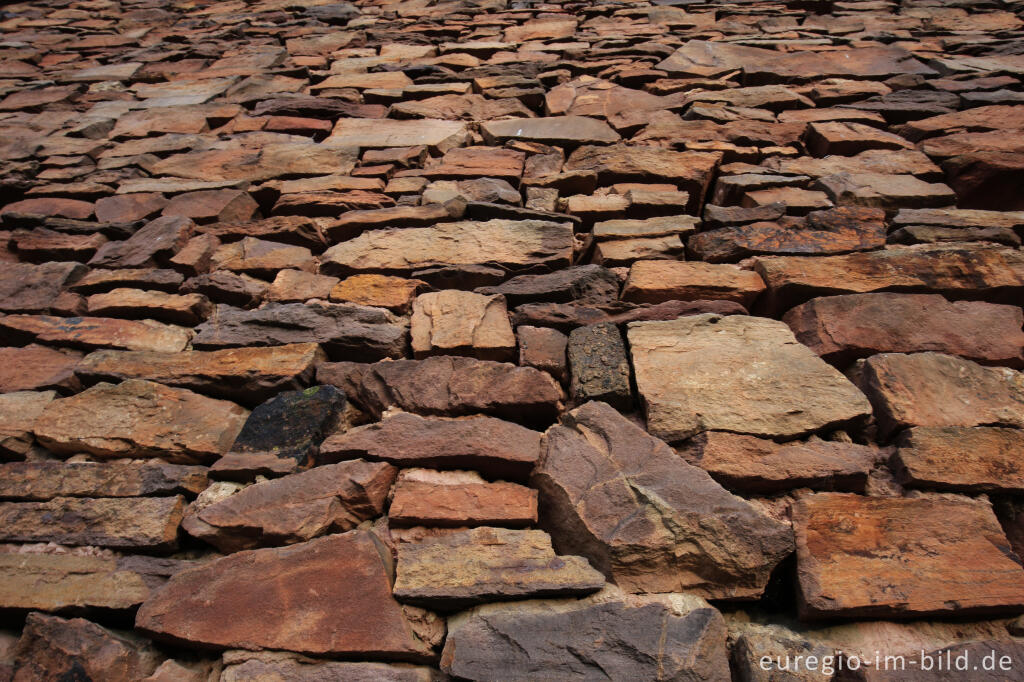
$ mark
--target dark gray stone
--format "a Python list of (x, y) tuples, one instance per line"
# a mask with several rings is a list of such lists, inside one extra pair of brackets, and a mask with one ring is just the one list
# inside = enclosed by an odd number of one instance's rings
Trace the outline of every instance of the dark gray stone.
[(569, 334), (568, 353), (571, 375), (570, 394), (573, 399), (581, 403), (590, 400), (603, 401), (623, 411), (629, 411), (632, 401), (630, 386), (630, 371), (624, 342), (619, 328), (614, 323), (606, 322), (575, 329)]

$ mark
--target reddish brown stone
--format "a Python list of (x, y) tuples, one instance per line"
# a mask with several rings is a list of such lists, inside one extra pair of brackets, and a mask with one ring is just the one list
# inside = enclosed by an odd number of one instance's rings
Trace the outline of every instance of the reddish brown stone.
[(380, 659), (423, 660), (429, 652), (426, 646), (415, 638), (410, 625), (392, 596), (388, 564), (375, 537), (367, 531), (353, 531), (287, 547), (240, 552), (177, 574), (141, 606), (135, 620), (136, 628), (157, 640), (218, 648), (279, 649), (314, 654), (346, 655)]
[(0, 348), (0, 393), (31, 390), (56, 390), (63, 393), (74, 392), (80, 388), (80, 383), (73, 373), (83, 354), (72, 351), (63, 351), (33, 344), (23, 348)]
[(191, 326), (201, 323), (213, 313), (214, 305), (202, 294), (187, 294), (181, 295), (135, 289), (119, 288), (106, 293), (94, 294), (87, 299), (87, 309), (89, 313), (98, 316), (137, 318), (146, 317), (178, 325)]
[(104, 244), (89, 262), (90, 266), (121, 268), (139, 268), (166, 265), (170, 258), (185, 245), (194, 232), (195, 224), (187, 218), (176, 216), (165, 216), (152, 221), (124, 241), (115, 241)]
[(533, 367), (546, 371), (558, 380), (564, 383), (568, 377), (568, 372), (566, 351), (569, 337), (555, 329), (522, 325), (516, 329), (519, 352), (519, 365)]
[(0, 311), (11, 313), (49, 313), (58, 303), (58, 299), (65, 289), (83, 277), (89, 270), (79, 263), (66, 262), (35, 265), (20, 263), (4, 265), (4, 277), (0, 279)]
[(858, 358), (880, 353), (902, 353), (929, 351), (958, 355), (984, 364), (1020, 366), (1024, 363), (1024, 312), (1019, 307), (967, 301), (950, 302), (938, 295), (880, 293), (876, 294), (858, 294), (817, 298), (790, 310), (783, 319), (793, 330), (798, 340), (841, 369)]
[(100, 198), (95, 205), (96, 217), (100, 222), (125, 223), (154, 218), (168, 205), (168, 200), (158, 193), (137, 193), (118, 195)]
[(720, 299), (737, 302), (748, 308), (764, 289), (764, 283), (757, 273), (730, 265), (715, 265), (698, 262), (654, 261), (641, 260), (632, 265), (622, 293), (622, 300), (640, 303), (660, 303), (671, 300), (691, 301)]
[(161, 461), (113, 462), (109, 463), (40, 461), (34, 462), (14, 462), (0, 465), (0, 498), (12, 500), (46, 500), (58, 497), (139, 497), (151, 495), (198, 494), (206, 488), (208, 483), (205, 468), (168, 464)]
[(364, 275), (353, 275), (338, 283), (329, 294), (330, 300), (355, 303), (363, 305), (387, 308), (397, 313), (405, 313), (409, 312), (417, 293), (428, 286), (425, 281), (382, 275), (366, 274)]
[(183, 216), (191, 219), (198, 223), (215, 222), (242, 222), (251, 220), (259, 215), (257, 204), (248, 193), (239, 190), (223, 189), (186, 193), (175, 196), (162, 211), (165, 216)]
[(8, 204), (0, 210), (0, 215), (19, 213), (42, 216), (51, 216), (81, 220), (86, 220), (93, 216), (94, 205), (89, 202), (74, 199), (51, 197), (44, 198), (30, 198)]
[(823, 493), (803, 498), (794, 505), (793, 517), (796, 534), (801, 617), (806, 619), (845, 617), (909, 618), (953, 613), (981, 615), (1024, 610), (1024, 573), (988, 503), (970, 500), (868, 498), (849, 494)]
[(1020, 196), (1018, 190), (1024, 180), (1024, 152), (982, 151), (955, 157), (943, 164), (950, 185), (956, 193), (958, 206), (969, 209), (980, 209), (1014, 211), (1024, 210), (1024, 197)]
[(161, 352), (174, 352), (184, 349), (190, 338), (190, 332), (182, 328), (148, 320), (134, 321), (95, 317), (64, 317), (21, 315), (8, 315), (0, 318), (0, 329), (12, 339), (34, 340), (39, 342), (85, 349), (108, 348), (131, 350), (145, 350)]
[(425, 469), (404, 469), (398, 477), (388, 514), (389, 522), (394, 525), (414, 525), (460, 527), (484, 525), (517, 527), (528, 526), (537, 522), (537, 492), (524, 486), (503, 482), (489, 483), (474, 472), (438, 472)]
[(904, 431), (899, 441), (899, 448), (894, 458), (894, 466), (903, 484), (910, 487), (973, 493), (988, 492), (1017, 493), (1024, 488), (1024, 470), (1021, 463), (1024, 456), (1024, 430), (993, 427), (952, 427), (914, 427)]

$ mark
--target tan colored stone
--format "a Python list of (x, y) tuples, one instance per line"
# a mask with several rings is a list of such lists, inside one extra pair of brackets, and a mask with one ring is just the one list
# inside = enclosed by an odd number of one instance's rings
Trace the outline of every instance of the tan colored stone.
[(174, 465), (155, 460), (153, 461), (113, 462), (109, 463), (40, 461), (0, 464), (0, 498), (11, 500), (46, 500), (57, 497), (140, 497), (149, 495), (198, 494), (209, 485), (204, 467)]
[(389, 523), (393, 525), (415, 525), (461, 527), (483, 525), (516, 527), (529, 526), (537, 522), (537, 492), (522, 485), (504, 482), (489, 483), (475, 472), (438, 472), (425, 469), (404, 469), (399, 475), (388, 513)]
[(53, 401), (57, 394), (53, 390), (40, 392), (26, 391), (13, 392), (0, 395), (0, 459), (23, 459), (33, 443), (33, 434), (35, 423), (46, 407)]
[(176, 352), (184, 349), (191, 336), (191, 332), (183, 328), (148, 320), (137, 321), (95, 317), (78, 317), (68, 318), (48, 316), (8, 315), (0, 318), (0, 330), (16, 338), (26, 338), (41, 342), (86, 349), (107, 348), (161, 352)]
[(339, 118), (328, 140), (335, 145), (349, 145), (364, 148), (408, 147), (422, 145), (437, 148), (459, 145), (453, 143), (466, 133), (466, 127), (464, 123), (425, 118), (418, 120), (410, 120)]
[(386, 308), (400, 314), (409, 312), (417, 293), (428, 286), (425, 281), (382, 275), (366, 274), (350, 276), (338, 283), (330, 292), (329, 297), (331, 301), (339, 301)]
[(418, 358), (441, 354), (454, 355), (467, 355), (481, 359), (501, 361), (512, 359), (516, 342), (508, 316), (504, 297), (499, 295), (486, 296), (481, 294), (456, 290), (444, 290), (420, 295), (414, 300), (410, 325), (411, 343), (414, 355)]
[(697, 300), (725, 300), (734, 301), (749, 308), (766, 286), (757, 273), (730, 265), (717, 265), (694, 261), (689, 262), (673, 261), (648, 261), (640, 260), (632, 265), (622, 293), (622, 300), (639, 303), (660, 303), (672, 300), (692, 301)]
[(1024, 431), (1009, 428), (989, 427), (952, 427), (914, 427), (903, 432), (893, 463), (903, 484), (909, 487), (956, 491), (969, 493), (984, 492), (1016, 493), (1024, 489)]
[(82, 353), (53, 349), (33, 344), (22, 348), (0, 348), (0, 393), (28, 390), (57, 390), (63, 392), (69, 392), (79, 389), (79, 383), (74, 374), (75, 367), (82, 358)]

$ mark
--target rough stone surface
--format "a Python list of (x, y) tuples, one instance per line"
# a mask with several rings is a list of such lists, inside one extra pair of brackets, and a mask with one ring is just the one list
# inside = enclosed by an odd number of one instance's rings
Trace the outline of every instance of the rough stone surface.
[(736, 302), (748, 308), (764, 289), (764, 283), (757, 273), (728, 265), (714, 265), (701, 262), (690, 262), (639, 260), (631, 267), (622, 294), (623, 300), (640, 303), (660, 303), (672, 300), (694, 301), (719, 299)]
[(515, 483), (499, 482), (490, 483), (474, 472), (457, 471), (451, 472), (440, 472), (423, 469), (404, 469), (398, 477), (388, 514), (391, 525), (410, 525), (464, 527), (477, 525), (519, 527), (537, 523), (537, 491)]
[[(392, 598), (387, 563), (373, 535), (366, 531), (352, 531), (288, 547), (243, 551), (176, 574), (143, 604), (136, 617), (136, 628), (162, 641), (199, 644), (217, 648), (280, 649), (312, 654), (356, 655), (381, 659), (424, 659), (427, 647), (417, 640), (399, 605)], [(268, 613), (278, 614), (278, 618), (266, 619)], [(293, 627), (300, 618), (303, 628)]]
[(466, 355), (488, 360), (512, 360), (516, 342), (509, 320), (504, 298), (454, 290), (444, 290), (439, 292), (420, 294), (413, 303), (410, 325), (411, 343), (414, 356), (420, 358), (438, 354), (455, 355)]
[(208, 483), (205, 469), (201, 467), (176, 465), (154, 460), (149, 462), (69, 463), (49, 461), (7, 463), (0, 465), (0, 498), (11, 500), (47, 500), (57, 497), (134, 497), (178, 494), (195, 495), (203, 491)]
[(1024, 451), (1024, 432), (1017, 429), (994, 427), (948, 427), (916, 427), (908, 429), (901, 434), (893, 464), (903, 484), (909, 487), (968, 492), (995, 492), (1014, 493), (1024, 487), (1024, 476), (1020, 468), (1021, 455)]
[(837, 615), (891, 618), (904, 618), (954, 612), (958, 614), (1013, 612), (1024, 608), (1024, 572), (988, 504), (970, 500), (869, 498), (839, 493), (822, 493), (801, 499), (794, 506), (801, 616), (805, 618), (823, 618)]
[[(679, 440), (707, 430), (723, 430), (782, 438), (795, 436), (860, 420), (872, 411), (866, 399), (849, 381), (800, 344), (784, 324), (761, 318), (738, 316), (697, 315), (668, 322), (648, 322), (630, 323), (628, 333), (638, 390), (645, 404), (648, 430), (654, 435), (670, 441)], [(713, 394), (706, 391), (707, 386), (717, 387)]]
[(437, 609), (456, 610), (487, 601), (504, 601), (536, 597), (584, 595), (599, 590), (604, 584), (604, 577), (579, 556), (557, 556), (551, 546), (551, 538), (540, 530), (516, 530), (482, 527), (418, 542), (399, 544), (394, 596), (401, 601)]
[(622, 334), (616, 325), (610, 322), (575, 329), (569, 336), (567, 349), (570, 372), (570, 395), (572, 399), (581, 403), (591, 400), (599, 400), (626, 411), (631, 407), (632, 397), (630, 386), (630, 369)]
[(541, 492), (541, 524), (550, 530), (560, 552), (583, 554), (620, 587), (629, 592), (690, 592), (713, 598), (755, 598), (762, 593), (773, 568), (792, 551), (792, 531), (716, 484), (704, 471), (685, 462), (663, 442), (648, 435), (604, 403), (591, 402), (567, 414), (564, 425), (554, 426), (545, 434), (544, 453), (532, 480)]

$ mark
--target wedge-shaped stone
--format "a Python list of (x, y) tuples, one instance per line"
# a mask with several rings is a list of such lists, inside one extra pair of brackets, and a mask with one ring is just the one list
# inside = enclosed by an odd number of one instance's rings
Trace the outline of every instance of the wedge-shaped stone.
[(1024, 374), (1008, 368), (989, 368), (958, 357), (931, 352), (910, 354), (879, 354), (867, 359), (855, 373), (856, 381), (871, 401), (883, 436), (908, 426), (959, 426), (998, 425), (1024, 428)]
[(118, 288), (110, 292), (91, 295), (87, 300), (87, 311), (92, 315), (113, 317), (136, 318), (146, 317), (178, 325), (191, 326), (202, 322), (212, 314), (214, 306), (206, 297), (200, 294), (169, 294), (162, 292), (123, 288)]
[(476, 414), (487, 414), (523, 423), (550, 421), (557, 415), (564, 397), (562, 389), (547, 373), (531, 368), (522, 368), (509, 364), (452, 356), (439, 356), (420, 360), (403, 360), (375, 363), (367, 368), (362, 376), (356, 399), (378, 416), (391, 406), (422, 415), (457, 416)]
[(504, 297), (497, 295), (487, 296), (477, 293), (448, 289), (422, 294), (414, 301), (410, 325), (412, 350), (417, 358), (443, 354), (450, 355), (464, 355), (490, 360), (511, 360), (514, 354), (516, 342), (508, 316)]
[(26, 454), (32, 446), (34, 425), (47, 406), (57, 395), (55, 391), (18, 391), (0, 395), (0, 459), (24, 459)]
[(533, 525), (537, 520), (537, 491), (524, 486), (501, 481), (491, 483), (486, 481), (477, 472), (463, 471), (440, 472), (427, 469), (403, 469), (398, 478), (388, 513), (389, 525), (462, 527), (484, 525), (518, 527)]
[(481, 132), (488, 144), (499, 144), (512, 140), (523, 140), (542, 143), (564, 145), (588, 144), (617, 142), (621, 138), (608, 124), (600, 120), (583, 116), (552, 116), (554, 117), (523, 119), (509, 119), (485, 122), (481, 124)]
[(54, 612), (77, 612), (94, 609), (107, 613), (127, 610), (138, 606), (173, 573), (187, 566), (189, 562), (142, 556), (98, 556), (94, 554), (0, 552), (0, 608), (17, 610), (36, 610)]
[(65, 393), (75, 391), (81, 387), (74, 373), (75, 368), (82, 358), (82, 354), (71, 351), (63, 351), (33, 344), (23, 348), (0, 348), (0, 393), (28, 390), (55, 390)]
[(756, 317), (704, 314), (663, 322), (630, 322), (628, 333), (638, 389), (645, 403), (648, 430), (654, 435), (673, 442), (707, 430), (722, 430), (780, 438), (789, 438), (858, 421), (870, 414), (870, 405), (862, 393), (841, 374), (799, 343), (783, 322)]
[(457, 610), (479, 603), (539, 597), (584, 595), (597, 591), (604, 585), (604, 577), (579, 556), (557, 556), (552, 548), (550, 537), (542, 531), (481, 527), (469, 530), (399, 545), (394, 594), (398, 600), (434, 609)]
[(677, 77), (687, 76), (712, 78), (753, 65), (767, 59), (777, 59), (780, 55), (775, 51), (723, 42), (715, 42), (696, 40), (690, 40), (668, 57), (657, 65), (657, 68)]
[(436, 148), (451, 146), (458, 146), (458, 140), (466, 135), (467, 131), (466, 125), (462, 122), (433, 119), (407, 120), (339, 118), (329, 138), (331, 144), (367, 148), (412, 147), (421, 145)]
[(910, 487), (957, 491), (972, 493), (983, 492), (1018, 493), (1024, 489), (1024, 430), (994, 427), (951, 427), (914, 427), (903, 432), (893, 464), (903, 484)]
[(540, 434), (513, 423), (489, 417), (476, 417), (460, 419), (431, 418), (399, 412), (374, 423), (331, 436), (320, 446), (319, 461), (327, 462), (364, 457), (369, 459), (386, 461), (397, 465), (453, 469), (466, 468), (480, 471), (491, 477), (522, 479), (532, 470), (540, 454)]
[(747, 494), (764, 494), (805, 487), (822, 490), (864, 491), (870, 471), (881, 456), (880, 452), (871, 447), (850, 443), (826, 441), (814, 437), (806, 442), (778, 443), (769, 439), (718, 431), (708, 431), (690, 440), (682, 453), (689, 460), (708, 472), (714, 479), (729, 489)]
[(64, 317), (21, 315), (8, 315), (0, 318), (0, 330), (13, 339), (34, 340), (43, 343), (86, 349), (107, 348), (174, 353), (184, 349), (190, 338), (190, 331), (178, 326), (168, 325), (150, 320), (137, 321), (95, 317)]
[(0, 280), (0, 311), (8, 313), (49, 313), (63, 291), (87, 273), (88, 269), (80, 263), (65, 262), (51, 262), (38, 265), (23, 263), (4, 263), (4, 275)]
[(829, 362), (841, 368), (858, 358), (886, 352), (905, 353), (919, 351), (933, 351), (956, 355), (987, 364), (1024, 365), (1024, 311), (1016, 306), (964, 301), (950, 302), (940, 295), (877, 293), (816, 298), (789, 311), (783, 318), (799, 340)]
[(169, 551), (177, 548), (178, 530), (184, 513), (185, 501), (182, 496), (156, 498), (106, 498), (88, 499), (59, 497), (43, 502), (0, 502), (0, 542), (52, 542), (64, 545), (85, 545), (153, 551)]
[(148, 641), (131, 634), (116, 634), (89, 621), (79, 618), (67, 620), (38, 613), (29, 613), (22, 636), (14, 650), (16, 664), (13, 679), (21, 681), (53, 679), (79, 679), (102, 680), (106, 682), (135, 682), (146, 678), (156, 670), (162, 656)]
[(387, 357), (402, 357), (406, 348), (408, 326), (406, 320), (383, 309), (352, 304), (302, 303), (279, 304), (270, 303), (258, 309), (244, 310), (225, 305), (219, 305), (212, 319), (198, 326), (193, 344), (198, 349), (214, 349), (238, 346), (244, 347), (289, 344), (318, 343), (331, 356), (341, 356), (349, 360), (376, 360)]
[(341, 276), (362, 272), (405, 275), (417, 270), (438, 266), (492, 265), (512, 271), (530, 268), (551, 269), (568, 265), (573, 257), (572, 227), (568, 224), (537, 220), (510, 220), (496, 219), (480, 222), (463, 221), (439, 224), (433, 227), (377, 230), (370, 231), (329, 248), (322, 257), (321, 271), (326, 274)]
[(149, 598), (137, 612), (136, 629), (160, 641), (219, 648), (276, 649), (315, 654), (342, 655), (376, 659), (420, 660), (427, 657), (429, 648), (418, 640), (391, 591), (389, 553), (369, 531), (353, 531), (287, 547), (240, 552), (179, 573)]
[(981, 245), (954, 244), (939, 246), (928, 245), (818, 258), (806, 257), (762, 257), (755, 260), (755, 269), (768, 285), (764, 303), (773, 311), (781, 312), (817, 296), (888, 291), (943, 294), (948, 297), (1011, 302), (1024, 298), (1024, 253), (1017, 250)]
[(117, 385), (102, 382), (74, 396), (54, 401), (46, 407), (34, 425), (37, 439), (54, 453), (70, 455), (84, 452), (100, 458), (139, 457), (159, 457), (173, 462), (190, 463), (205, 461), (226, 452), (244, 424), (249, 412), (233, 403), (204, 397), (185, 389), (171, 388), (150, 381), (131, 379)]
[(720, 613), (699, 597), (678, 594), (649, 596), (623, 595), (611, 587), (584, 600), (549, 600), (510, 604), (483, 605), (451, 618), (441, 666), (447, 672), (459, 678), (491, 682), (505, 681), (614, 679), (619, 680), (704, 680), (708, 682), (728, 682), (730, 678), (726, 640), (726, 625)]
[(799, 499), (793, 506), (793, 521), (796, 534), (801, 617), (805, 619), (845, 617), (910, 618), (941, 614), (984, 615), (1024, 610), (1024, 572), (993, 512), (985, 501), (941, 499), (871, 498), (851, 494), (823, 493)]
[(6, 463), (0, 466), (0, 498), (10, 500), (46, 500), (57, 497), (134, 497), (182, 494), (196, 495), (207, 487), (206, 468), (168, 464), (162, 461), (97, 463), (87, 462), (74, 463), (50, 461)]
[(183, 527), (189, 534), (202, 539), (224, 552), (230, 552), (257, 547), (298, 543), (326, 533), (349, 531), (361, 522), (381, 515), (397, 470), (389, 464), (354, 461), (320, 467), (282, 478), (256, 483), (220, 501), (204, 507), (184, 522)]
[(191, 219), (178, 216), (165, 216), (151, 221), (126, 240), (108, 242), (101, 247), (90, 261), (90, 266), (121, 268), (144, 268), (167, 265), (171, 257), (185, 246), (188, 240), (193, 234), (196, 226)]
[(712, 599), (756, 598), (762, 593), (774, 567), (793, 550), (792, 533), (785, 524), (775, 521), (721, 487), (706, 472), (687, 463), (663, 442), (651, 436), (604, 403), (591, 402), (567, 414), (562, 424), (547, 431), (542, 458), (532, 482), (541, 491), (542, 525), (550, 531), (560, 552), (582, 554), (625, 591), (633, 592), (692, 592)]
[(185, 351), (178, 353), (102, 350), (91, 353), (81, 360), (75, 368), (76, 374), (87, 382), (147, 379), (166, 385), (183, 387), (219, 398), (228, 399), (250, 406), (266, 400), (282, 391), (297, 389), (310, 382), (317, 366), (325, 356), (316, 343), (299, 343), (279, 346), (236, 348), (213, 351)]

